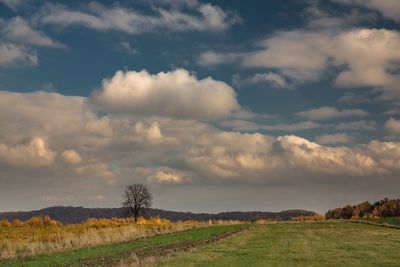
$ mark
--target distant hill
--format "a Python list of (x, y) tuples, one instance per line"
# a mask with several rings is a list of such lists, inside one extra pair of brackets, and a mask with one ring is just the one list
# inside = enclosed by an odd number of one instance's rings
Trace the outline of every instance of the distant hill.
[[(214, 220), (235, 220), (248, 221), (260, 219), (284, 220), (288, 220), (293, 217), (300, 216), (306, 216), (315, 215), (315, 212), (303, 210), (289, 210), (278, 212), (259, 212), (261, 211), (243, 212), (238, 211), (230, 212), (224, 212), (215, 214), (167, 211), (159, 209), (146, 209), (146, 217), (153, 217), (158, 216), (172, 221), (187, 220), (208, 221), (209, 219)], [(90, 218), (110, 218), (115, 217), (120, 218), (124, 217), (123, 208), (89, 208), (65, 206), (56, 206), (33, 211), (19, 212), (0, 212), (0, 219), (7, 219), (10, 221), (17, 219), (24, 221), (36, 216), (48, 215), (52, 218), (65, 224), (78, 223), (82, 222)]]

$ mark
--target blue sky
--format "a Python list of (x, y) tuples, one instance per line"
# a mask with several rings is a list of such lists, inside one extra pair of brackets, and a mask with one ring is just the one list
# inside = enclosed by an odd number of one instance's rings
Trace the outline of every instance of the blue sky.
[(0, 0), (0, 204), (0, 210), (23, 210), (55, 205), (119, 206), (122, 190), (129, 183), (147, 183), (154, 195), (156, 207), (165, 209), (214, 212), (228, 210), (278, 210), (300, 208), (322, 212), (338, 205), (388, 197), (398, 197), (400, 167), (400, 4), (395, 0), (235, 1), (163, 0), (141, 1), (84, 1)]

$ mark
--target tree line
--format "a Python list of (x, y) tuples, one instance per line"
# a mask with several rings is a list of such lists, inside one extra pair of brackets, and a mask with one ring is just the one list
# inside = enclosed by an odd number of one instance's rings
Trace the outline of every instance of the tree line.
[(372, 204), (370, 202), (366, 201), (353, 206), (349, 205), (339, 208), (332, 209), (327, 211), (325, 215), (326, 219), (360, 219), (388, 217), (396, 217), (400, 216), (400, 199), (393, 199), (384, 198), (384, 199), (376, 202)]

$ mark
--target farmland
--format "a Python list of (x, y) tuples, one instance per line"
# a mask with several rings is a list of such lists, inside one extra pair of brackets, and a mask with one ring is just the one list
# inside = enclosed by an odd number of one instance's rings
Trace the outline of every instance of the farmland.
[(321, 222), (305, 223), (282, 223), (258, 225), (253, 229), (212, 244), (204, 248), (183, 253), (179, 253), (173, 257), (152, 262), (149, 266), (155, 265), (160, 266), (399, 266), (400, 258), (400, 230), (351, 222)]
[(173, 233), (157, 235), (139, 239), (116, 243), (86, 247), (54, 253), (4, 259), (0, 261), (0, 266), (131, 266), (139, 263), (149, 266), (316, 266), (397, 266), (400, 261), (400, 230), (396, 229), (348, 221), (323, 221), (321, 222), (284, 222), (249, 225), (245, 224), (220, 225), (195, 229), (190, 229)]
[(167, 248), (175, 248), (179, 245), (192, 246), (205, 243), (212, 241), (216, 238), (224, 237), (229, 232), (234, 232), (246, 227), (246, 224), (236, 224), (234, 225), (222, 225), (210, 227), (205, 227), (198, 229), (169, 234), (159, 235), (153, 237), (140, 239), (134, 241), (102, 246), (98, 246), (90, 248), (84, 248), (46, 255), (46, 254), (27, 257), (21, 257), (0, 261), (0, 266), (83, 266), (108, 266), (118, 264), (122, 262), (133, 262), (143, 256), (163, 253)]

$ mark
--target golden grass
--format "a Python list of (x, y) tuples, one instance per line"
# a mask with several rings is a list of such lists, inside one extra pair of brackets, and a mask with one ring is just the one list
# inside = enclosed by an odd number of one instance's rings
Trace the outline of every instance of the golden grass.
[(195, 221), (173, 222), (164, 219), (156, 218), (145, 219), (140, 217), (136, 224), (132, 218), (124, 219), (112, 218), (114, 219), (96, 219), (92, 218), (81, 224), (63, 225), (50, 219), (47, 215), (44, 220), (41, 218), (35, 217), (23, 223), (19, 221), (8, 224), (4, 220), (0, 229), (0, 258), (9, 258), (32, 255), (49, 253), (71, 249), (74, 249), (129, 241), (140, 238), (144, 238), (160, 234), (169, 233), (208, 226), (218, 224), (227, 224), (238, 223), (231, 221), (217, 221), (201, 222)]

